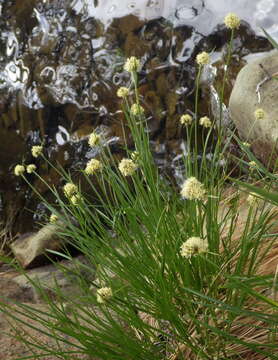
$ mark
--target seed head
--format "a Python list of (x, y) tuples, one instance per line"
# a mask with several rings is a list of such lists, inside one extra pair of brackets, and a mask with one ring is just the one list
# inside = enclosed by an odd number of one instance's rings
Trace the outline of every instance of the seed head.
[(254, 115), (256, 120), (260, 120), (264, 119), (265, 115), (265, 113), (263, 109), (260, 108), (258, 109), (254, 112)]
[(190, 200), (204, 200), (206, 193), (206, 191), (203, 184), (200, 182), (194, 177), (190, 177), (183, 183), (182, 188), (180, 193), (182, 197), (187, 199)]
[(118, 169), (119, 167), (120, 172), (125, 176), (129, 176), (133, 175), (136, 170), (138, 166), (137, 165), (133, 160), (125, 158), (123, 158), (119, 164)]
[(212, 125), (211, 121), (206, 115), (205, 117), (201, 117), (199, 121), (199, 124), (204, 127), (206, 128), (210, 128)]
[(37, 166), (34, 164), (30, 164), (26, 167), (27, 173), (29, 173), (30, 174), (34, 172), (35, 170), (36, 172)]
[(207, 240), (202, 239), (199, 237), (192, 237), (185, 241), (180, 248), (180, 253), (182, 257), (190, 258), (192, 256), (207, 252), (208, 250), (208, 244)]
[(95, 159), (91, 159), (87, 164), (85, 169), (85, 173), (88, 175), (92, 175), (97, 171), (102, 169), (102, 164), (99, 160)]
[(124, 70), (125, 70), (129, 72), (137, 72), (139, 70), (140, 66), (140, 60), (133, 56), (127, 59), (125, 64), (124, 65)]
[(210, 61), (210, 55), (206, 52), (202, 52), (198, 54), (196, 58), (196, 61), (199, 66), (202, 66), (208, 64)]
[(88, 142), (89, 146), (92, 147), (99, 145), (101, 137), (99, 136), (101, 135), (99, 135), (94, 132), (90, 134)]
[(193, 120), (192, 116), (188, 114), (185, 114), (181, 116), (180, 121), (181, 124), (187, 126), (187, 125), (191, 125), (191, 124)]
[(72, 196), (77, 194), (78, 190), (77, 186), (75, 184), (71, 183), (66, 183), (68, 184), (65, 184), (63, 188), (65, 196), (68, 198), (71, 198)]
[(19, 165), (16, 165), (14, 169), (14, 173), (16, 176), (20, 176), (23, 175), (24, 171), (25, 173), (25, 167), (23, 165), (17, 164)]
[(131, 107), (131, 110), (130, 108), (131, 113), (135, 116), (139, 116), (143, 114), (144, 113), (144, 109), (141, 105), (135, 104), (134, 103)]
[(49, 216), (49, 221), (51, 224), (55, 224), (58, 220), (58, 216), (54, 214), (51, 214), (50, 218)]
[(102, 304), (106, 302), (108, 300), (113, 296), (112, 289), (109, 287), (104, 287), (97, 290), (97, 302), (98, 302)]
[(31, 150), (32, 156), (36, 158), (40, 156), (41, 155), (42, 155), (43, 150), (43, 146), (39, 145), (34, 145), (36, 146), (33, 146)]
[(129, 89), (126, 87), (120, 87), (117, 91), (117, 95), (119, 98), (123, 98), (127, 97), (129, 93)]
[(225, 24), (228, 29), (238, 29), (240, 25), (240, 18), (234, 13), (230, 13), (225, 16), (224, 21)]

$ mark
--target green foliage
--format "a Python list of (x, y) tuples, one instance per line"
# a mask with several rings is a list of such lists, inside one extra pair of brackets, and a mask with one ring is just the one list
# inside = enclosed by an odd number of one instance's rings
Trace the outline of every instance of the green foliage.
[[(33, 359), (52, 354), (58, 359), (73, 359), (75, 355), (82, 354), (90, 359), (131, 360), (194, 359), (243, 359), (247, 353), (252, 357), (260, 354), (262, 359), (278, 359), (277, 348), (277, 300), (268, 295), (267, 290), (277, 292), (277, 282), (274, 275), (259, 275), (257, 270), (277, 238), (275, 233), (268, 237), (273, 219), (273, 212), (264, 201), (261, 207), (250, 206), (243, 222), (241, 223), (239, 197), (234, 195), (229, 202), (225, 194), (225, 182), (228, 176), (220, 161), (223, 157), (221, 133), (212, 162), (207, 161), (205, 151), (200, 164), (198, 158), (199, 150), (197, 144), (193, 141), (193, 150), (184, 161), (187, 175), (196, 177), (206, 188), (206, 198), (201, 200), (183, 199), (178, 191), (166, 179), (161, 177), (152, 157), (147, 129), (148, 125), (143, 113), (132, 115), (130, 97), (123, 99), (123, 111), (138, 155), (135, 161), (138, 169), (129, 176), (124, 176), (119, 167), (119, 162), (110, 152), (108, 146), (103, 146), (99, 160), (103, 163), (102, 170), (91, 176), (81, 170), (80, 174), (88, 185), (85, 193), (79, 185), (74, 201), (58, 193), (56, 189), (48, 185), (55, 196), (59, 207), (47, 204), (51, 212), (56, 214), (61, 224), (61, 234), (72, 245), (87, 257), (90, 265), (81, 264), (69, 273), (67, 269), (62, 269), (68, 277), (74, 273), (80, 291), (69, 299), (57, 285), (55, 301), (44, 291), (39, 283), (33, 281), (33, 285), (48, 305), (47, 314), (27, 304), (20, 304), (16, 307), (3, 301), (0, 305), (1, 310), (20, 324), (31, 327), (57, 341), (56, 349), (21, 336), (21, 340), (39, 351), (40, 355), (33, 355)], [(203, 238), (208, 244), (208, 252), (198, 254), (198, 248), (192, 249), (192, 256), (183, 257), (180, 251), (181, 246), (191, 237)], [(186, 133), (189, 145), (197, 131), (198, 108), (196, 104), (195, 120)], [(245, 186), (277, 204), (277, 197), (268, 192)], [(132, 86), (136, 104), (139, 105), (136, 73), (132, 73)], [(108, 298), (99, 298), (100, 288), (108, 288), (113, 291)], [(95, 280), (89, 283), (81, 270), (95, 275)], [(57, 169), (67, 182), (72, 182), (72, 178), (61, 169)], [(210, 128), (205, 138), (204, 145), (205, 149), (212, 132)], [(132, 153), (126, 145), (127, 158), (132, 159)], [(31, 325), (27, 319), (35, 320), (39, 326)], [(65, 350), (65, 345), (71, 345), (75, 350)], [(70, 260), (71, 255), (62, 255)]]

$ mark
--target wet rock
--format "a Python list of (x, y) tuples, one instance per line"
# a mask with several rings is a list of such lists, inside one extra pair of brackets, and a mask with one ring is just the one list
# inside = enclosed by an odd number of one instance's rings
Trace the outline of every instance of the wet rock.
[[(265, 82), (260, 86), (259, 95), (256, 91), (258, 84), (269, 75), (272, 75), (278, 72), (278, 52), (275, 50), (267, 55), (257, 59), (243, 68), (239, 73), (234, 86), (229, 102), (231, 117), (235, 124), (243, 141), (247, 141), (251, 144), (253, 153), (266, 165), (274, 165), (275, 160), (277, 159), (278, 149), (277, 145), (278, 133), (277, 102), (278, 104), (278, 85), (277, 80), (273, 77)], [(256, 120), (254, 115), (255, 109), (262, 108), (265, 113), (265, 118)]]
[(33, 267), (41, 262), (45, 258), (46, 250), (52, 250), (57, 251), (61, 249), (64, 243), (59, 235), (64, 225), (60, 222), (57, 222), (57, 224), (48, 224), (44, 226), (36, 233), (30, 234), (32, 235), (22, 236), (10, 245), (12, 251), (14, 255), (22, 267), (26, 269), (27, 268)]

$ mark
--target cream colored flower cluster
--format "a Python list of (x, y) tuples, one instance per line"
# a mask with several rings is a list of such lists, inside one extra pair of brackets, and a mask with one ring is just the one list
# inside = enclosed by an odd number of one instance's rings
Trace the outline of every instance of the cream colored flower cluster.
[(16, 165), (14, 169), (14, 173), (16, 176), (20, 176), (24, 174), (25, 170), (27, 171), (28, 174), (30, 174), (34, 172), (37, 168), (35, 164), (30, 164), (26, 166), (26, 169), (24, 165), (19, 164), (17, 165)]
[(226, 15), (224, 19), (224, 22), (227, 28), (232, 29), (238, 29), (240, 25), (240, 18), (234, 13), (230, 13)]
[(206, 191), (203, 184), (200, 182), (194, 177), (190, 177), (183, 183), (182, 188), (180, 193), (182, 197), (187, 199), (190, 200), (203, 200), (205, 199)]
[(256, 110), (255, 109), (254, 116), (256, 120), (260, 120), (264, 119), (265, 115), (265, 113), (263, 109), (261, 108), (260, 108)]
[(129, 93), (129, 89), (126, 87), (120, 87), (117, 91), (117, 96), (120, 98), (125, 98), (127, 97)]
[(49, 216), (49, 221), (51, 224), (55, 224), (58, 220), (58, 216), (54, 214), (51, 214), (50, 218)]
[(109, 287), (103, 287), (97, 290), (97, 302), (103, 304), (113, 296), (113, 293), (111, 288)]
[(68, 183), (64, 185), (63, 189), (64, 193), (67, 198), (70, 198), (78, 193), (78, 189), (76, 185), (72, 183)]
[(182, 244), (180, 248), (180, 253), (182, 257), (190, 258), (192, 256), (197, 255), (202, 253), (206, 253), (208, 250), (208, 244), (207, 240), (203, 239), (202, 239), (199, 237), (191, 237)]
[(196, 61), (199, 66), (203, 66), (209, 64), (210, 60), (210, 55), (206, 52), (202, 52), (198, 54), (196, 58)]
[(85, 173), (88, 175), (92, 175), (97, 171), (101, 170), (103, 166), (102, 167), (102, 163), (98, 160), (96, 159), (92, 159), (86, 164)]
[(144, 109), (141, 105), (137, 104), (133, 104), (131, 107), (130, 112), (131, 110), (132, 115), (137, 116), (139, 116), (143, 114), (144, 113)]
[(192, 116), (188, 114), (183, 114), (185, 115), (182, 115), (180, 119), (180, 123), (185, 126), (190, 125), (191, 125), (193, 120)]
[(123, 158), (120, 162), (118, 167), (123, 176), (132, 176), (135, 172), (138, 167), (138, 166), (133, 160), (125, 158)]
[(210, 119), (206, 116), (202, 117), (201, 117), (199, 121), (199, 124), (202, 126), (206, 128), (210, 128), (212, 125), (212, 123)]
[(39, 145), (34, 145), (36, 146), (33, 146), (31, 150), (32, 156), (36, 158), (40, 156), (41, 154), (42, 156), (43, 150), (43, 146)]
[(101, 139), (100, 135), (99, 135), (94, 132), (90, 134), (88, 141), (89, 146), (92, 147), (99, 145)]
[(137, 72), (139, 70), (140, 66), (140, 61), (136, 57), (132, 56), (131, 57), (127, 59), (125, 64), (124, 65), (124, 70), (128, 71), (129, 72)]

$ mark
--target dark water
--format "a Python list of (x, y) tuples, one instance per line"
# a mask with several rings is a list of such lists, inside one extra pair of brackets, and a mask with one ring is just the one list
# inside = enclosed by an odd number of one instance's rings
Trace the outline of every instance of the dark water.
[[(87, 145), (87, 137), (95, 127), (100, 131), (105, 131), (114, 142), (116, 148), (121, 142), (121, 125), (122, 115), (119, 111), (120, 104), (115, 94), (118, 87), (128, 85), (129, 76), (121, 70), (126, 58), (132, 55), (139, 57), (143, 65), (139, 75), (140, 93), (147, 112), (152, 142), (158, 164), (173, 171), (175, 160), (183, 150), (182, 134), (178, 122), (180, 114), (193, 109), (193, 98), (196, 54), (204, 50), (209, 51), (221, 77), (221, 59), (226, 50), (226, 45), (229, 34), (223, 25), (223, 18), (230, 11), (236, 12), (243, 20), (242, 25), (235, 37), (233, 63), (227, 88), (229, 93), (237, 73), (251, 54), (267, 51), (271, 48), (266, 39), (261, 36), (259, 27), (263, 26), (275, 37), (278, 33), (278, 28), (275, 23), (278, 12), (278, 3), (274, 0), (206, 0), (139, 0), (135, 1), (117, 0), (0, 0), (0, 214), (4, 222), (9, 222), (14, 233), (30, 231), (35, 221), (41, 220), (46, 210), (32, 192), (21, 180), (13, 175), (13, 167), (24, 160), (27, 164), (34, 161), (30, 155), (30, 147), (45, 141), (48, 156), (53, 162), (58, 161), (64, 168), (76, 172), (94, 155)], [(41, 176), (55, 186), (61, 186), (61, 179), (41, 161), (37, 161)], [(47, 187), (30, 175), (29, 181), (45, 196), (50, 196)], [(204, 91), (199, 108), (204, 115), (210, 112), (208, 97)]]

